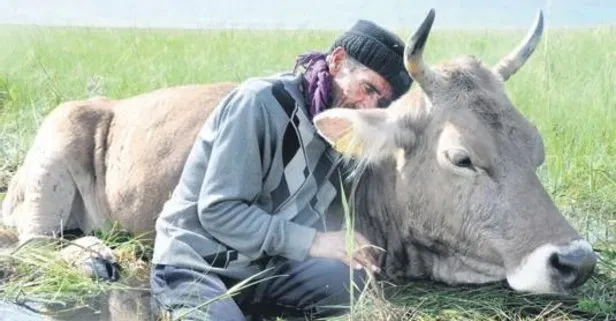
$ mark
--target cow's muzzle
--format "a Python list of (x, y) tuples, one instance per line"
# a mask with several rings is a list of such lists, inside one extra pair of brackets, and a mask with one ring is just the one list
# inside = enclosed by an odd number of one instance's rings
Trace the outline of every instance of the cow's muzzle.
[(541, 293), (565, 293), (572, 289), (581, 285), (588, 280), (595, 268), (597, 261), (597, 257), (589, 243), (584, 240), (576, 240), (564, 245), (545, 244), (537, 248), (523, 259), (519, 265), (507, 273), (507, 282), (514, 290), (522, 292)]

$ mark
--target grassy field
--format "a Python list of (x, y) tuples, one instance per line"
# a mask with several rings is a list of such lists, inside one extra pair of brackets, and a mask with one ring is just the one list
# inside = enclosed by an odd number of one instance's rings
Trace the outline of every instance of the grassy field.
[[(551, 298), (514, 295), (500, 288), (449, 288), (431, 284), (416, 284), (398, 293), (393, 300), (396, 308), (391, 313), (405, 314), (404, 305), (415, 316), (438, 319), (576, 319), (596, 316), (598, 321), (616, 317), (616, 148), (616, 29), (605, 28), (589, 30), (547, 30), (538, 49), (524, 68), (507, 83), (507, 90), (512, 100), (529, 119), (537, 125), (544, 138), (546, 147), (546, 164), (540, 168), (541, 179), (563, 212), (602, 254), (599, 273), (573, 297)], [(124, 97), (167, 86), (220, 81), (240, 81), (246, 77), (264, 75), (292, 68), (296, 54), (309, 50), (324, 50), (335, 36), (333, 32), (262, 31), (204, 31), (72, 29), (0, 26), (0, 192), (5, 190), (8, 179), (23, 157), (42, 118), (61, 101), (103, 94), (112, 97)], [(435, 30), (430, 38), (425, 51), (427, 62), (434, 63), (464, 54), (474, 54), (491, 65), (517, 44), (525, 31), (443, 31)], [(398, 30), (403, 39), (410, 34), (410, 30)], [(381, 312), (387, 310), (385, 302), (380, 302)], [(360, 318), (376, 320), (375, 314)], [(0, 290), (7, 294), (10, 289), (5, 286)]]

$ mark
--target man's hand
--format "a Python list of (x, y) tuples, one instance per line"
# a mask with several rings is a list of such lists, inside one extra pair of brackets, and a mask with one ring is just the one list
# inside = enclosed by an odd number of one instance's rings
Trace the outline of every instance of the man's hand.
[[(347, 231), (342, 230), (333, 232), (318, 232), (310, 249), (309, 255), (313, 257), (324, 257), (337, 259), (355, 269), (360, 269), (364, 267), (370, 271), (379, 273), (380, 269), (376, 263), (375, 256), (374, 247), (364, 236), (357, 232), (353, 232), (354, 239), (348, 240), (349, 244), (347, 244)], [(347, 246), (352, 246), (353, 252), (349, 254), (350, 250)]]

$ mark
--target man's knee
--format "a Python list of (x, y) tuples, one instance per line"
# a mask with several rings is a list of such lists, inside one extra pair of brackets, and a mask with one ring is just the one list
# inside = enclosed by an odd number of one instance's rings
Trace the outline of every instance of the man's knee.
[(300, 273), (304, 274), (301, 278), (303, 282), (304, 299), (300, 299), (298, 307), (302, 308), (315, 316), (327, 316), (338, 315), (346, 313), (352, 300), (356, 300), (361, 295), (367, 281), (367, 275), (365, 271), (353, 269), (339, 260), (323, 258), (317, 258), (313, 259), (309, 259), (304, 265)]
[(150, 280), (152, 291), (151, 304), (154, 317), (168, 314), (176, 318), (182, 316), (182, 320), (245, 320), (245, 316), (232, 298), (221, 298), (227, 290), (220, 278), (211, 273), (204, 273), (187, 269), (168, 266), (153, 266)]
[(332, 291), (350, 290), (350, 286), (355, 286), (356, 288), (363, 289), (367, 281), (366, 271), (353, 269), (339, 260), (323, 258), (317, 258), (315, 259), (311, 259), (313, 268), (312, 272), (315, 276), (315, 282), (332, 287)]
[[(313, 258), (296, 265), (287, 272), (289, 277), (280, 278), (277, 282), (276, 290), (269, 294), (279, 298), (285, 297), (279, 301), (293, 303), (298, 307), (306, 307), (316, 304), (320, 305), (324, 304), (333, 305), (347, 305), (351, 299), (351, 295), (358, 296), (364, 288), (367, 278), (366, 273), (362, 270), (354, 270), (339, 260), (323, 258)], [(295, 284), (295, 287), (289, 287), (288, 284)]]
[(313, 266), (311, 274), (315, 274), (314, 283), (315, 286), (325, 289), (328, 294), (335, 295), (342, 292), (350, 294), (352, 289), (354, 294), (359, 294), (364, 288), (367, 281), (367, 276), (366, 271), (353, 269), (344, 263), (336, 259), (318, 258), (316, 259), (311, 259), (313, 262)]

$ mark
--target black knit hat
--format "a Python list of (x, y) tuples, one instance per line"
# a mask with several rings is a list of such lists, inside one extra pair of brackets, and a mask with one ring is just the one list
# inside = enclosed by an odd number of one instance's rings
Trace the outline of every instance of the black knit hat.
[(412, 81), (404, 65), (403, 56), (405, 44), (398, 36), (370, 21), (361, 19), (356, 22), (351, 28), (346, 31), (335, 40), (330, 51), (340, 46), (345, 49), (346, 53), (367, 67), (375, 71), (387, 80), (392, 85), (394, 100), (409, 89)]

